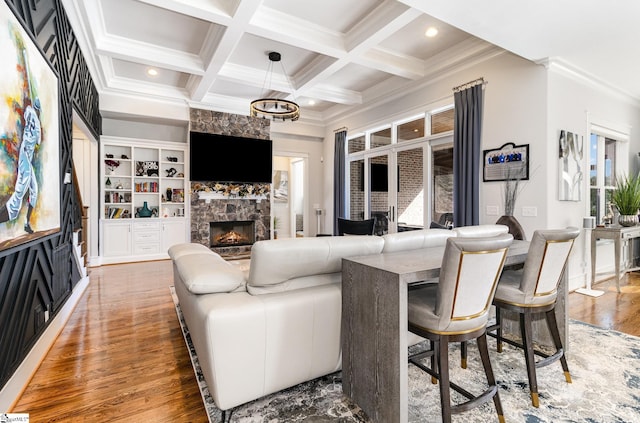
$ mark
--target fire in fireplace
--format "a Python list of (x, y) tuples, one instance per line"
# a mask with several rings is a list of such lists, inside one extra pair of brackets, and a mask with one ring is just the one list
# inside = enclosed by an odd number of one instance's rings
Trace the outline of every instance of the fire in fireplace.
[(210, 247), (226, 247), (235, 246), (252, 245), (255, 241), (255, 226), (254, 221), (228, 221), (224, 222), (210, 222)]

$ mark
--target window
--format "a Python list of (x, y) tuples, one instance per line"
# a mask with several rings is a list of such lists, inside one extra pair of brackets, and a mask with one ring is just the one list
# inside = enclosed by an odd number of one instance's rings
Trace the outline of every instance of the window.
[(365, 149), (365, 136), (358, 136), (360, 137), (353, 138), (348, 140), (348, 152), (349, 154), (358, 152), (366, 150)]
[(454, 109), (452, 108), (431, 115), (431, 134), (437, 134), (454, 130)]
[[(451, 222), (453, 196), (452, 135), (454, 115), (452, 105), (434, 111), (411, 116), (392, 122), (382, 122), (380, 126), (353, 134), (348, 140), (346, 191), (348, 195), (348, 216), (352, 219), (362, 219), (375, 215), (389, 224), (380, 228), (383, 234), (387, 231), (418, 229), (429, 225), (432, 220)], [(380, 189), (377, 180), (384, 181), (385, 187)], [(385, 216), (393, 209), (388, 221)]]
[(371, 133), (370, 148), (375, 148), (385, 146), (391, 144), (391, 128), (387, 128), (373, 133)]
[(612, 218), (611, 201), (611, 197), (616, 185), (616, 176), (625, 174), (627, 170), (622, 161), (616, 160), (619, 155), (621, 158), (620, 150), (627, 144), (600, 133), (594, 132), (590, 137), (590, 215), (595, 217), (597, 223), (602, 223)]
[(397, 126), (397, 141), (398, 143), (424, 137), (425, 135), (425, 121), (423, 116), (421, 118), (404, 123)]

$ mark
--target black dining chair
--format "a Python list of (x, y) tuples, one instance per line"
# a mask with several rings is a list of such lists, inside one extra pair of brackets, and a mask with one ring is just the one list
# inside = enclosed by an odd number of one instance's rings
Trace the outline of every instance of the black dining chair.
[(374, 233), (376, 219), (374, 218), (363, 220), (351, 220), (342, 218), (338, 218), (338, 235), (342, 236), (345, 235), (373, 235)]

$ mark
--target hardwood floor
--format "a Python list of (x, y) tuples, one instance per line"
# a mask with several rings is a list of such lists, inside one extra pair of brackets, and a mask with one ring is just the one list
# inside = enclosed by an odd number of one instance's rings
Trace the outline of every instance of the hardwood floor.
[(207, 422), (208, 420), (176, 315), (169, 289), (173, 282), (171, 262), (167, 260), (153, 262), (106, 266), (90, 269), (90, 284), (64, 329), (36, 373), (13, 411), (29, 413), (31, 422), (76, 421), (105, 422)]
[[(69, 321), (33, 378), (13, 411), (29, 413), (32, 422), (74, 421), (108, 422), (207, 422), (207, 418), (173, 306), (169, 291), (172, 280), (171, 261), (163, 261), (107, 266), (91, 269), (91, 282)], [(621, 295), (616, 292), (613, 279), (598, 284), (593, 288), (607, 291), (602, 297), (594, 298), (572, 292), (569, 297), (569, 314), (571, 318), (640, 336), (640, 273), (631, 273), (623, 279)]]
[(640, 272), (631, 272), (621, 279), (621, 293), (617, 293), (614, 279), (610, 278), (593, 286), (593, 289), (605, 291), (603, 295), (597, 298), (575, 293), (569, 294), (569, 317), (578, 320), (586, 322), (604, 328), (617, 330), (631, 335), (640, 336)]

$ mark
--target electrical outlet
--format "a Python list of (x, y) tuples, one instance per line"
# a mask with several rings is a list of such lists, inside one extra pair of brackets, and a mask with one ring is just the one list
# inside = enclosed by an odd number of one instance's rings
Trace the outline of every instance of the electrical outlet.
[(522, 207), (522, 216), (530, 217), (534, 217), (537, 216), (537, 207), (533, 206), (524, 206), (526, 207)]
[(491, 216), (497, 216), (499, 212), (498, 207), (499, 206), (486, 206), (486, 215)]

